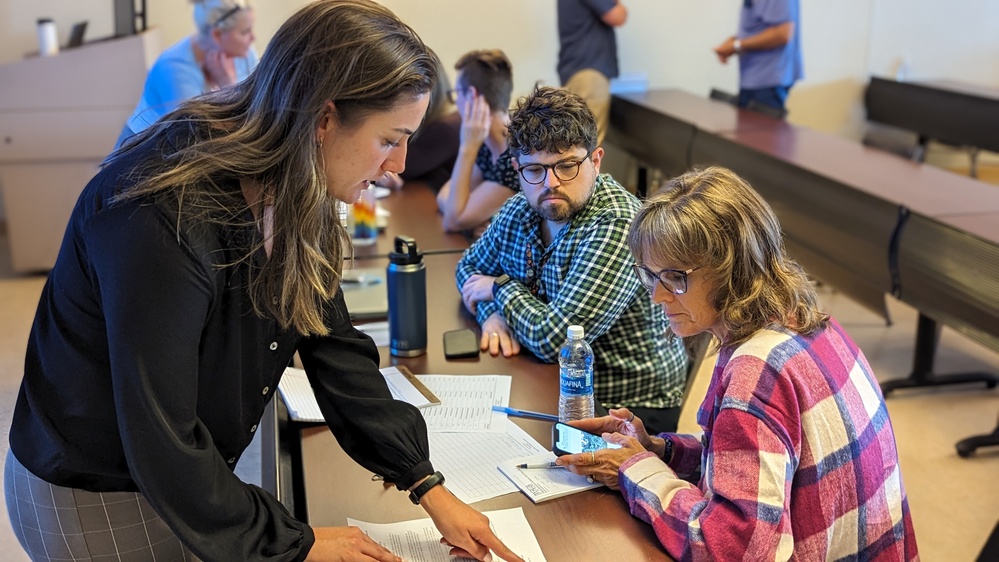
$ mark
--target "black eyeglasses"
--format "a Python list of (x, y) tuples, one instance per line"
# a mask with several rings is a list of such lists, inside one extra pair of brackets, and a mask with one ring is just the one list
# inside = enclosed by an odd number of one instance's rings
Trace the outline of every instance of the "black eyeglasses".
[(641, 283), (646, 287), (650, 294), (654, 293), (654, 286), (657, 279), (667, 291), (673, 294), (679, 295), (686, 293), (688, 286), (688, 274), (701, 268), (698, 267), (685, 270), (673, 269), (663, 269), (657, 273), (640, 264), (633, 264), (632, 266)]
[(520, 166), (519, 171), (524, 180), (531, 185), (540, 185), (544, 182), (548, 174), (548, 170), (552, 170), (556, 178), (561, 181), (566, 182), (575, 179), (583, 162), (590, 158), (592, 151), (588, 151), (586, 155), (581, 159), (577, 160), (565, 160), (549, 165), (534, 163)]

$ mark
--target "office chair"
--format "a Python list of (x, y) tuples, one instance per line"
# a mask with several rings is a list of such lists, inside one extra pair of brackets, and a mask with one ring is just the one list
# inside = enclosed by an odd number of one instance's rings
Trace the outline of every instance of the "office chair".
[(959, 441), (956, 445), (956, 449), (959, 456), (966, 458), (975, 453), (978, 448), (994, 446), (999, 446), (999, 420), (997, 420), (997, 425), (991, 434), (987, 434), (972, 436)]
[(721, 101), (728, 103), (732, 105), (738, 105), (738, 95), (712, 88), (709, 94), (709, 98), (714, 100)]

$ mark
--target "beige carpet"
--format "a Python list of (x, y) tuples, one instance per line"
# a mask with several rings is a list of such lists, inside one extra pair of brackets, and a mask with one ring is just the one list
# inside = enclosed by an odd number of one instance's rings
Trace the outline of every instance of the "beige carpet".
[[(948, 388), (926, 391), (898, 391), (887, 401), (900, 450), (904, 482), (908, 490), (917, 538), (923, 561), (973, 561), (999, 517), (999, 448), (984, 450), (971, 459), (961, 459), (955, 454), (954, 443), (969, 435), (992, 432), (999, 412), (999, 392), (979, 386), (964, 388)], [(0, 459), (5, 458), (10, 417), (20, 378), (27, 335), (45, 277), (12, 275), (6, 241), (0, 233), (0, 426), (4, 435), (0, 443)], [(875, 316), (837, 293), (824, 288), (821, 294), (824, 306), (845, 326), (866, 354), (881, 380), (907, 375), (911, 365), (916, 311), (891, 299), (890, 307), (896, 322), (889, 328)], [(981, 370), (999, 371), (998, 355), (945, 328), (936, 363), (942, 371)], [(696, 431), (692, 416), (704, 394), (712, 365), (709, 359), (702, 368), (680, 423), (682, 430)], [(0, 509), (0, 558), (13, 562), (27, 560), (13, 536), (5, 511)]]

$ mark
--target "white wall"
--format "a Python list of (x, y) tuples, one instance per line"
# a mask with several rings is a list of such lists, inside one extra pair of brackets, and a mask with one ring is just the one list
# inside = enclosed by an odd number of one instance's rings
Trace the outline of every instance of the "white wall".
[[(893, 75), (904, 58), (909, 78), (948, 78), (999, 88), (999, 0), (800, 0), (806, 79), (795, 87), (788, 101), (791, 122), (858, 139), (863, 125), (862, 90), (871, 74)], [(464, 52), (478, 48), (502, 48), (513, 61), (515, 96), (527, 92), (536, 81), (557, 85), (556, 63), (558, 44), (554, 0), (381, 0), (433, 46), (448, 67)], [(628, 23), (617, 31), (622, 72), (645, 72), (652, 88), (673, 87), (706, 94), (713, 87), (734, 91), (738, 85), (736, 64), (720, 65), (710, 49), (735, 31), (740, 0), (622, 0), (631, 12)], [(0, 63), (16, 60), (36, 48), (35, 18), (45, 16), (55, 18), (63, 44), (74, 21), (89, 19), (88, 38), (107, 36), (112, 32), (112, 0), (0, 0)], [(147, 0), (150, 25), (160, 27), (164, 46), (193, 31), (190, 4), (184, 0)], [(303, 0), (256, 0), (258, 48), (261, 52), (282, 21), (307, 2)]]

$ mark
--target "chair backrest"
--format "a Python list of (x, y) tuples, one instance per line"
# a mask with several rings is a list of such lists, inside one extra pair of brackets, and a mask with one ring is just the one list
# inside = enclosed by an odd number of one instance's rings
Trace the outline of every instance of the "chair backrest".
[(721, 101), (734, 105), (738, 105), (738, 96), (734, 94), (717, 89), (713, 88), (710, 90), (709, 97), (711, 99)]
[(784, 119), (787, 114), (787, 110), (783, 108), (779, 108), (764, 104), (754, 100), (750, 100), (746, 108), (778, 119)]
[(862, 140), (863, 145), (880, 149), (913, 161), (923, 162), (925, 154), (925, 144), (916, 133), (890, 126), (869, 122)]

